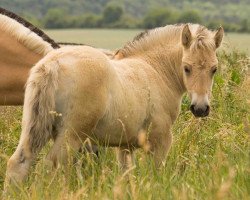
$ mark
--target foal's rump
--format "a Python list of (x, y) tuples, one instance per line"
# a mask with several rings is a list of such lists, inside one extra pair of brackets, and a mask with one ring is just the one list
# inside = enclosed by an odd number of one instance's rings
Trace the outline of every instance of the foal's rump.
[[(31, 72), (29, 79), (28, 77), (24, 106), (24, 122), (25, 130), (31, 137), (32, 147), (39, 149), (47, 142), (49, 138), (55, 137), (54, 128), (58, 129), (62, 132), (70, 128), (75, 132), (83, 131), (90, 132), (105, 112), (108, 100), (108, 94), (109, 68), (107, 56), (101, 52), (90, 47), (65, 47), (51, 52), (35, 65)], [(64, 127), (59, 127), (60, 121), (64, 121)]]
[(52, 51), (44, 58), (32, 69), (27, 85), (24, 108), (24, 118), (32, 116), (25, 120), (29, 130), (35, 147), (43, 146), (48, 139), (56, 136), (55, 129), (59, 133), (63, 133), (66, 131), (77, 133), (78, 137), (83, 141), (89, 136), (94, 138), (101, 144), (108, 144), (114, 146), (132, 143), (136, 143), (138, 131), (145, 126), (149, 111), (149, 90), (145, 82), (145, 77), (140, 78), (137, 74), (139, 64), (137, 67), (125, 62), (112, 61), (100, 50), (85, 46), (80, 46), (76, 47), (63, 47), (57, 50)]

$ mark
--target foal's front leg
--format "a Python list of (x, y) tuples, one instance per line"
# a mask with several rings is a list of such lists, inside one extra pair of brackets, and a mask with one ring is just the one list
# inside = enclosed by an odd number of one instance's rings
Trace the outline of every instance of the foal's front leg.
[(167, 155), (170, 149), (172, 142), (172, 135), (170, 129), (168, 125), (164, 123), (163, 122), (162, 124), (160, 119), (157, 123), (153, 124), (152, 131), (153, 132), (149, 135), (149, 139), (151, 147), (151, 152), (153, 155), (154, 160), (156, 167), (160, 167), (163, 163), (164, 166), (166, 159)]
[(154, 160), (156, 167), (160, 167), (161, 165), (165, 165), (166, 158), (170, 149), (172, 141), (172, 135), (169, 131), (165, 136), (158, 140), (158, 142), (152, 143), (152, 151)]
[(117, 152), (118, 162), (119, 166), (123, 172), (124, 172), (130, 168), (132, 167), (134, 160), (133, 155), (133, 151), (128, 149), (129, 148), (125, 148), (119, 147), (117, 148)]

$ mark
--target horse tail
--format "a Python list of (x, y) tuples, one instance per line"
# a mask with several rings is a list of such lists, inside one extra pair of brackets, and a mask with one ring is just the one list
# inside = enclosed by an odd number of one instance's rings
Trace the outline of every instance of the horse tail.
[(28, 134), (29, 141), (30, 147), (32, 152), (36, 152), (40, 151), (42, 147), (46, 144), (48, 140), (52, 137), (53, 125), (55, 118), (55, 101), (55, 94), (58, 87), (58, 73), (59, 65), (57, 61), (50, 61), (46, 62), (46, 59), (43, 59), (35, 65), (32, 69), (26, 85), (26, 89), (25, 96), (23, 112), (23, 131), (25, 131), (24, 135)]

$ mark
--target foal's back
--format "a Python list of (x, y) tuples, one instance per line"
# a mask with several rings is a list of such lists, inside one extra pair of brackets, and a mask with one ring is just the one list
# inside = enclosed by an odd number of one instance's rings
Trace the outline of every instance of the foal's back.
[[(127, 145), (130, 143), (136, 145), (137, 141), (138, 131), (145, 128), (149, 120), (151, 111), (153, 107), (153, 100), (156, 105), (155, 99), (159, 100), (159, 96), (155, 97), (154, 93), (160, 95), (160, 91), (157, 91), (157, 75), (145, 61), (138, 59), (111, 60), (99, 50), (89, 47), (64, 47), (54, 52), (50, 56), (53, 60), (48, 59), (42, 62), (48, 63), (56, 61), (59, 66), (59, 82), (56, 100), (56, 111), (62, 114), (62, 120), (65, 122), (61, 132), (72, 127), (71, 131), (77, 133), (83, 140), (90, 136), (95, 138), (95, 140), (102, 144), (108, 144), (112, 146)], [(57, 123), (60, 124), (60, 118)], [(81, 134), (82, 131), (86, 134)]]

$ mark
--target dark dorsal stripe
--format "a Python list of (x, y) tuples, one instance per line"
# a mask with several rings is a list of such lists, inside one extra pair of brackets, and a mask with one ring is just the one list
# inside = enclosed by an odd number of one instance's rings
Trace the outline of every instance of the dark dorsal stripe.
[(80, 43), (76, 43), (66, 42), (57, 42), (58, 45), (67, 45), (80, 46), (88, 46), (88, 45)]
[(12, 12), (0, 7), (0, 14), (4, 15), (13, 19), (27, 28), (38, 35), (39, 36), (45, 41), (51, 44), (51, 46), (55, 49), (60, 48), (60, 46), (52, 39), (41, 30), (27, 21), (21, 17)]

